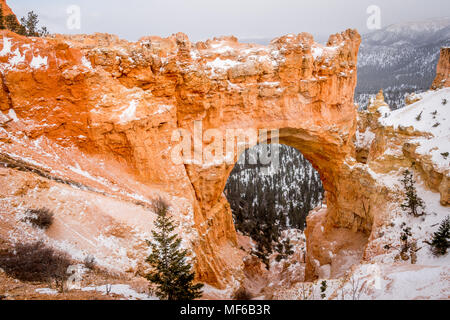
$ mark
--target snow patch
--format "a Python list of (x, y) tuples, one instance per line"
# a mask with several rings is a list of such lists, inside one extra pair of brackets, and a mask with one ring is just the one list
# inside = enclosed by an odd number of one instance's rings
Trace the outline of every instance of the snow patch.
[(10, 38), (4, 37), (3, 38), (3, 47), (1, 51), (0, 52), (0, 57), (5, 56), (11, 53), (12, 43)]
[(421, 94), (422, 100), (400, 109), (391, 112), (388, 117), (380, 119), (380, 123), (385, 126), (393, 126), (395, 129), (401, 126), (406, 128), (412, 126), (416, 131), (430, 133), (436, 137), (440, 137), (446, 135), (450, 132), (450, 109), (448, 105), (443, 104), (444, 99), (450, 103), (450, 88), (445, 88), (437, 91), (429, 91)]
[(48, 57), (44, 57), (44, 58), (39, 55), (37, 57), (33, 56), (33, 58), (30, 64), (30, 67), (34, 69), (38, 69), (42, 67), (48, 67)]
[(128, 285), (120, 284), (114, 284), (107, 288), (107, 285), (85, 287), (80, 290), (85, 292), (94, 291), (102, 292), (105, 296), (109, 290), (109, 294), (114, 294), (123, 296), (129, 300), (159, 300), (155, 297), (151, 296), (142, 293), (138, 293), (134, 290)]
[(139, 101), (133, 100), (132, 100), (127, 108), (122, 113), (119, 118), (120, 118), (120, 124), (124, 124), (133, 120), (136, 120), (136, 110), (138, 102)]
[(13, 120), (14, 122), (18, 122), (19, 120), (14, 110), (12, 109), (11, 108), (8, 112), (8, 114), (9, 118)]
[(364, 133), (362, 133), (358, 131), (356, 133), (356, 144), (355, 142), (356, 147), (361, 148), (361, 149), (370, 147), (370, 146), (375, 138), (375, 134), (369, 130), (371, 129), (369, 128), (368, 127)]

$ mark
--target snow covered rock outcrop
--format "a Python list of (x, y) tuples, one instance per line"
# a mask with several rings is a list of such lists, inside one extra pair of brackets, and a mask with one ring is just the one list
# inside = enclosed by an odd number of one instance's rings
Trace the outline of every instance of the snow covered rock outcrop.
[[(329, 228), (326, 217), (328, 211), (323, 208), (315, 210), (308, 215), (308, 226), (306, 230), (307, 249), (306, 282), (288, 285), (288, 289), (277, 288), (272, 294), (272, 298), (289, 299), (320, 299), (322, 293), (320, 287), (323, 280), (327, 282), (326, 299), (448, 299), (450, 294), (449, 265), (450, 254), (438, 257), (433, 255), (430, 247), (427, 243), (444, 219), (450, 215), (449, 205), (450, 149), (450, 116), (447, 102), (450, 98), (450, 87), (416, 95), (416, 101), (402, 109), (391, 111), (385, 102), (381, 91), (371, 104), (368, 111), (359, 112), (358, 128), (354, 138), (356, 154), (347, 158), (346, 164), (352, 179), (348, 179), (349, 184), (359, 183), (359, 195), (367, 197), (359, 200), (355, 197), (355, 208), (359, 204), (365, 213), (372, 219), (371, 229), (365, 234), (352, 232), (348, 229)], [(405, 198), (405, 192), (401, 180), (406, 169), (414, 173), (418, 195), (424, 202), (426, 215), (419, 217), (410, 216), (401, 206)], [(413, 248), (410, 255), (400, 254), (404, 243), (401, 235), (409, 232), (408, 242)], [(346, 174), (339, 177), (345, 181)], [(342, 192), (341, 197), (349, 196)]]
[(446, 87), (450, 87), (450, 47), (446, 46), (448, 47), (445, 47), (441, 48), (440, 54), (440, 58), (438, 63), (436, 73), (436, 77), (433, 83), (432, 88), (435, 89)]

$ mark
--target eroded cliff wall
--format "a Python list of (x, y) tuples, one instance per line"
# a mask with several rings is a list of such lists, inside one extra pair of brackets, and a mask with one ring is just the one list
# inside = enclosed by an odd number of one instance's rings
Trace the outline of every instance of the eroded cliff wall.
[(441, 48), (439, 61), (437, 66), (436, 73), (436, 77), (433, 83), (432, 88), (435, 89), (439, 88), (448, 87), (450, 86), (450, 48), (448, 47), (443, 47), (445, 48)]
[[(213, 128), (225, 138), (228, 129), (277, 129), (280, 133), (280, 142), (298, 148), (320, 173), (327, 193), (328, 210), (325, 216), (327, 229), (343, 228), (366, 234), (370, 233), (373, 217), (360, 205), (361, 201), (370, 202), (374, 194), (360, 194), (362, 179), (356, 180), (345, 159), (354, 152), (353, 140), (357, 115), (353, 100), (356, 77), (356, 59), (360, 42), (360, 35), (353, 30), (331, 36), (326, 47), (316, 43), (309, 34), (289, 35), (276, 39), (268, 46), (238, 43), (232, 36), (192, 44), (184, 34), (179, 33), (168, 38), (147, 37), (133, 43), (105, 34), (70, 36), (57, 35), (47, 39), (27, 38), (5, 31), (1, 32), (0, 68), (1, 72), (0, 110), (5, 118), (3, 126), (6, 133), (19, 132), (27, 139), (36, 140), (43, 137), (64, 148), (77, 147), (85, 154), (117, 163), (140, 182), (188, 200), (193, 205), (195, 225), (199, 237), (192, 240), (197, 260), (196, 269), (199, 280), (221, 287), (231, 283), (239, 277), (242, 269), (242, 257), (236, 245), (236, 235), (229, 206), (222, 193), (229, 174), (239, 154), (235, 153), (231, 162), (174, 164), (171, 151), (179, 144), (172, 137), (178, 128), (194, 134), (194, 121), (202, 121), (201, 135)], [(2, 150), (14, 149), (15, 142), (5, 137)], [(203, 149), (211, 144), (204, 136)]]

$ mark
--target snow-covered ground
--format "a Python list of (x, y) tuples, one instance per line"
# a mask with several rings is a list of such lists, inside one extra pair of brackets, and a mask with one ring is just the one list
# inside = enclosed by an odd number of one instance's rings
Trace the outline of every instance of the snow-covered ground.
[[(101, 293), (104, 295), (116, 295), (123, 296), (123, 300), (157, 300), (159, 299), (148, 294), (140, 293), (137, 292), (132, 288), (128, 285), (124, 284), (112, 284), (110, 285), (90, 286), (81, 288), (81, 291), (85, 292), (96, 291)], [(35, 292), (46, 295), (56, 295), (60, 293), (57, 290), (49, 288), (37, 288)]]
[[(386, 187), (395, 199), (388, 207), (386, 221), (383, 226), (375, 231), (377, 235), (371, 241), (368, 246), (375, 249), (369, 252), (364, 262), (351, 266), (344, 277), (337, 279), (320, 279), (312, 283), (299, 283), (289, 290), (279, 293), (278, 298), (295, 299), (380, 300), (444, 299), (450, 299), (450, 252), (443, 256), (437, 257), (432, 254), (430, 246), (426, 243), (438, 229), (442, 221), (450, 215), (450, 208), (440, 204), (441, 194), (429, 190), (419, 172), (414, 172), (417, 194), (424, 202), (426, 215), (418, 217), (412, 216), (400, 207), (404, 199), (404, 189), (401, 181), (403, 171), (410, 168), (399, 168), (388, 173), (377, 173), (367, 165), (359, 163), (348, 167), (354, 168), (358, 167), (367, 171), (378, 184)], [(417, 134), (407, 141), (417, 145), (416, 153), (425, 156), (435, 171), (448, 176), (450, 172), (450, 157), (447, 153), (450, 149), (450, 87), (444, 89), (417, 94), (419, 101), (404, 108), (391, 112), (384, 110), (379, 121), (381, 125), (398, 129), (412, 127)], [(405, 228), (411, 228), (408, 243), (417, 243), (417, 260), (412, 263), (411, 258), (404, 262), (399, 256), (402, 246), (401, 235)], [(375, 139), (375, 134), (368, 129), (363, 133), (358, 133), (356, 144), (360, 146), (369, 146)], [(393, 150), (391, 145), (384, 154), (401, 159), (405, 156), (401, 150)], [(326, 290), (320, 290), (324, 281), (326, 281)]]
[[(400, 206), (404, 198), (404, 190), (401, 182), (403, 169), (408, 168), (401, 168), (396, 172), (391, 172), (387, 174), (380, 174), (368, 169), (375, 180), (389, 189), (391, 193), (398, 195), (398, 203), (391, 203), (389, 210), (389, 222), (379, 231), (380, 236), (371, 243), (383, 247), (387, 244), (385, 251), (373, 257), (363, 264), (354, 267), (345, 279), (329, 281), (329, 298), (340, 299), (450, 299), (450, 253), (440, 257), (435, 257), (430, 250), (430, 246), (426, 243), (438, 229), (440, 224), (450, 213), (450, 208), (441, 205), (439, 193), (430, 190), (417, 172), (413, 173), (418, 196), (424, 201), (426, 215), (419, 217), (414, 217), (403, 210)], [(450, 103), (450, 88), (446, 88), (436, 91), (430, 91), (417, 95), (419, 101), (404, 108), (391, 112), (386, 116), (380, 118), (380, 123), (385, 126), (393, 126), (395, 129), (413, 127), (415, 131), (422, 133), (424, 137), (414, 138), (410, 141), (418, 145), (416, 152), (421, 155), (429, 156), (429, 160), (436, 171), (448, 176), (450, 168)], [(400, 237), (405, 228), (410, 228), (411, 235), (408, 241), (417, 243), (417, 262), (403, 261), (398, 257), (402, 243)], [(312, 286), (317, 292), (318, 282)], [(396, 156), (395, 152), (388, 150), (391, 155)]]
[[(369, 264), (364, 264), (357, 267), (353, 274), (354, 279), (360, 280), (361, 290), (360, 299), (439, 299), (450, 298), (450, 253), (441, 257), (435, 257), (432, 253), (429, 245), (424, 242), (431, 239), (432, 234), (438, 230), (440, 224), (450, 213), (450, 209), (441, 205), (439, 194), (428, 190), (419, 178), (416, 185), (418, 196), (425, 201), (426, 216), (420, 217), (412, 217), (399, 207), (393, 208), (391, 224), (384, 228), (382, 239), (383, 243), (389, 243), (389, 248), (384, 254), (374, 257)], [(416, 241), (418, 249), (417, 256), (417, 261), (414, 265), (409, 261), (404, 262), (396, 260), (401, 245), (400, 236), (405, 227), (411, 228), (410, 242)], [(349, 291), (353, 281), (349, 281), (343, 287), (344, 291)], [(392, 187), (401, 190), (400, 181)], [(367, 285), (361, 287), (365, 281)], [(402, 178), (399, 174), (398, 181)]]
[(85, 287), (80, 290), (85, 291), (96, 291), (101, 292), (105, 295), (110, 294), (114, 294), (123, 296), (129, 300), (159, 300), (155, 297), (147, 294), (139, 293), (132, 289), (129, 285), (119, 284), (115, 284), (111, 285), (105, 285), (99, 286)]
[(421, 100), (404, 108), (394, 111), (384, 118), (382, 117), (379, 122), (385, 126), (392, 126), (395, 128), (404, 127), (402, 128), (412, 127), (417, 131), (429, 134), (429, 137), (419, 138), (411, 142), (421, 145), (415, 150), (422, 155), (430, 155), (433, 164), (437, 171), (442, 172), (449, 170), (450, 166), (450, 88), (446, 88), (436, 91), (429, 91), (416, 96)]
[(355, 95), (355, 100), (360, 106), (365, 108), (370, 100), (381, 88), (384, 92), (386, 101), (393, 109), (405, 107), (405, 95), (414, 92), (426, 91), (431, 85), (435, 77), (436, 66), (439, 59), (440, 47), (450, 45), (450, 18), (433, 18), (429, 20), (399, 23), (362, 35), (362, 41), (358, 58), (358, 84)]

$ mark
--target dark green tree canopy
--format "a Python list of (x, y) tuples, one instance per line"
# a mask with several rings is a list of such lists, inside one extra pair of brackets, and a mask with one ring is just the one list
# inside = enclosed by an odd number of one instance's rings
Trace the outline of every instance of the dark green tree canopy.
[(181, 241), (174, 232), (175, 227), (174, 222), (169, 214), (169, 206), (164, 200), (160, 199), (154, 203), (153, 208), (158, 216), (155, 224), (156, 230), (152, 230), (153, 240), (147, 242), (151, 248), (152, 254), (146, 259), (153, 269), (146, 277), (156, 288), (155, 293), (160, 299), (169, 300), (192, 300), (201, 297), (203, 284), (194, 284), (195, 274), (192, 270), (192, 266), (187, 261), (188, 251), (180, 249)]
[(450, 216), (442, 221), (438, 230), (438, 231), (433, 234), (431, 241), (426, 242), (431, 246), (432, 253), (436, 256), (441, 256), (447, 254), (448, 249), (450, 246)]
[(405, 198), (403, 204), (401, 204), (402, 209), (414, 216), (417, 217), (421, 216), (425, 214), (425, 208), (424, 201), (418, 196), (415, 185), (416, 181), (414, 180), (413, 175), (409, 170), (405, 170), (403, 174), (403, 178), (401, 181), (403, 185), (405, 193)]

